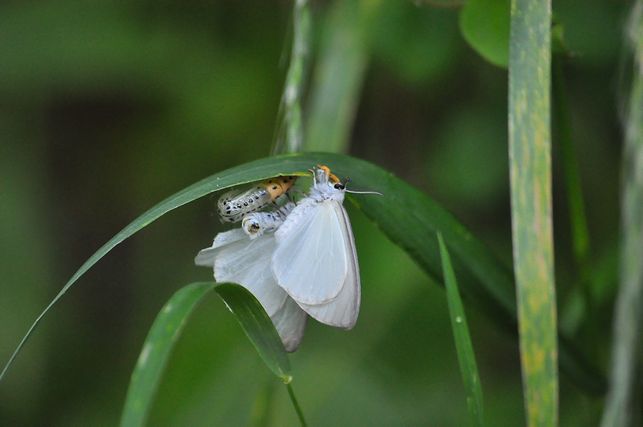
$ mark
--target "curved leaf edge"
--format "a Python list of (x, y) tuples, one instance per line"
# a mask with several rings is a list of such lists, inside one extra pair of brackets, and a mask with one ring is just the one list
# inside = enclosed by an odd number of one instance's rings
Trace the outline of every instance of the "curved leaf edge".
[[(171, 296), (158, 313), (149, 330), (131, 376), (121, 417), (120, 427), (135, 427), (145, 425), (163, 375), (171, 354), (189, 319), (196, 308), (213, 290), (219, 295), (227, 307), (233, 314), (264, 363), (283, 383), (290, 386), (293, 379), (286, 351), (270, 318), (254, 295), (242, 286), (236, 283), (196, 282), (182, 287)], [(257, 340), (251, 331), (253, 320), (257, 321), (266, 340)], [(246, 305), (253, 317), (248, 323), (248, 317), (237, 312), (239, 300)]]
[[(197, 282), (185, 286), (176, 291), (163, 306), (156, 316), (147, 334), (131, 375), (121, 416), (120, 427), (140, 426), (145, 425), (162, 377), (173, 349), (188, 321), (190, 316), (201, 302), (217, 285), (213, 282)], [(174, 321), (174, 327), (170, 327)]]
[[(470, 259), (470, 254), (463, 253), (461, 248), (453, 245), (454, 237), (463, 241), (474, 241), (474, 253), (483, 254), (482, 264), (498, 261), (482, 243), (474, 239), (472, 234), (449, 213), (423, 193), (398, 178), (394, 174), (363, 160), (341, 154), (317, 152), (319, 153), (295, 153), (258, 159), (223, 171), (205, 178), (172, 195), (143, 213), (102, 246), (79, 268), (65, 285), (38, 316), (24, 335), (0, 374), (0, 383), (19, 353), (44, 316), (87, 271), (115, 247), (131, 236), (170, 211), (211, 193), (277, 176), (293, 175), (298, 176), (307, 176), (309, 168), (318, 163), (325, 163), (332, 166), (336, 161), (341, 167), (333, 170), (338, 174), (350, 174), (349, 168), (364, 168), (380, 172), (380, 178), (388, 180), (396, 180), (403, 183), (428, 202), (432, 209), (436, 209), (446, 218), (448, 223), (457, 225), (456, 230), (452, 233), (442, 229), (423, 230), (428, 233), (442, 232), (448, 246), (458, 258), (469, 255), (469, 262), (480, 264), (479, 260)], [(561, 364), (564, 371), (570, 373), (574, 383), (595, 394), (604, 393), (605, 381), (601, 373), (586, 360), (582, 360), (583, 355), (572, 349), (565, 355), (566, 346), (571, 340), (561, 338)], [(405, 250), (433, 278), (441, 276), (411, 247), (399, 241), (381, 225), (364, 198), (358, 202), (354, 196), (350, 198), (360, 208), (391, 241)], [(491, 291), (497, 306), (514, 320), (503, 327), (515, 336), (515, 305), (504, 291), (494, 295), (494, 285), (489, 290), (488, 285), (485, 293)], [(494, 269), (497, 273), (490, 283), (503, 282), (509, 277), (510, 291), (513, 287), (511, 270), (502, 266)], [(480, 266), (468, 267), (477, 271), (474, 276), (481, 275)], [(438, 253), (437, 242), (434, 251)], [(457, 275), (462, 275), (457, 268)], [(482, 294), (475, 296), (488, 297)]]

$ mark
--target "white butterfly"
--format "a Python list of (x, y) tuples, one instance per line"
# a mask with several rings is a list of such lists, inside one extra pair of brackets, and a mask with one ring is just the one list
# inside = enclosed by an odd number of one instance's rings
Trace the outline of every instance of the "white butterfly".
[(358, 316), (360, 304), (360, 276), (354, 240), (348, 216), (342, 204), (346, 191), (345, 186), (324, 166), (319, 166), (313, 170), (314, 183), (308, 196), (300, 201), (275, 233), (276, 249), (272, 257), (272, 271), (277, 282), (300, 307), (312, 317), (325, 324), (348, 329), (354, 326)]
[(214, 277), (217, 282), (231, 282), (240, 284), (250, 291), (260, 302), (274, 324), (287, 351), (291, 352), (297, 349), (302, 339), (307, 318), (306, 314), (286, 292), (278, 286), (276, 281), (272, 274), (270, 266), (272, 255), (276, 247), (275, 237), (273, 233), (266, 233), (252, 239), (241, 229), (235, 229), (220, 233), (215, 238), (212, 246), (199, 252), (195, 260), (196, 265), (209, 267), (214, 269)]

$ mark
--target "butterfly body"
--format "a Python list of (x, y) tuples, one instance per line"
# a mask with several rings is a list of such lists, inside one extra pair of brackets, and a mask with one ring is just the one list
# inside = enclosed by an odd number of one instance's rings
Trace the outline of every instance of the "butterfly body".
[(316, 167), (314, 171), (314, 183), (308, 196), (299, 202), (275, 233), (277, 244), (272, 260), (272, 271), (278, 283), (307, 313), (320, 322), (349, 329), (354, 326), (359, 311), (360, 299), (360, 279), (354, 240), (348, 216), (342, 204), (345, 196), (345, 187), (324, 167)]

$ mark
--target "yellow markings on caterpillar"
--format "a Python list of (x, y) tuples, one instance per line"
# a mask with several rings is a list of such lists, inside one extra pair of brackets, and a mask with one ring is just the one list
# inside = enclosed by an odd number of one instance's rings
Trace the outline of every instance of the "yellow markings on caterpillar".
[(271, 201), (273, 201), (283, 194), (284, 194), (291, 188), (297, 178), (293, 176), (281, 176), (283, 177), (278, 177), (267, 180), (261, 183), (260, 186), (263, 186), (270, 195)]
[(223, 222), (229, 222), (233, 223), (242, 220), (244, 216), (249, 213), (259, 211), (287, 192), (291, 188), (297, 178), (293, 176), (285, 176), (268, 179), (244, 191), (236, 189), (223, 194), (218, 201), (218, 211), (220, 218)]

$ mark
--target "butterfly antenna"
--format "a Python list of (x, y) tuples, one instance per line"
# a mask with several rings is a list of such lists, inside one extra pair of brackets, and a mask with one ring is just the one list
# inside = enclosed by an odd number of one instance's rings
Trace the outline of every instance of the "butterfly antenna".
[(348, 190), (344, 190), (348, 193), (357, 194), (363, 194), (376, 195), (383, 196), (383, 194), (379, 192), (375, 191), (364, 191)]

